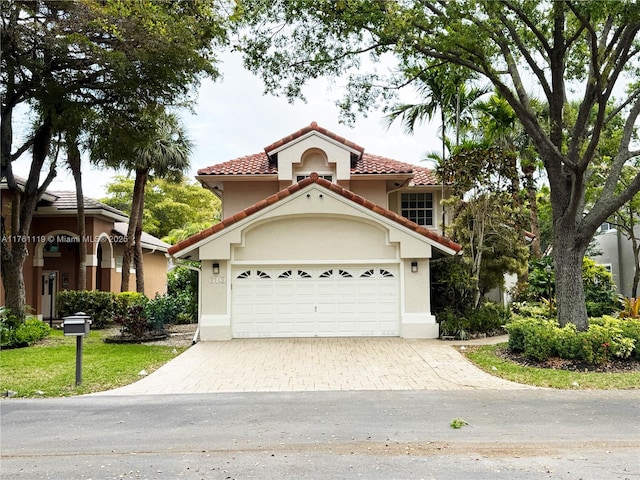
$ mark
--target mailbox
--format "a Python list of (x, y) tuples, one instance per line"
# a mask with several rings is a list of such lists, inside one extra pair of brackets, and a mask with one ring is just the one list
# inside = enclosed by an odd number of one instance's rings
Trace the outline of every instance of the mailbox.
[(74, 315), (65, 317), (63, 319), (63, 332), (65, 336), (85, 336), (89, 334), (90, 326), (91, 322), (90, 317), (83, 312), (79, 312)]

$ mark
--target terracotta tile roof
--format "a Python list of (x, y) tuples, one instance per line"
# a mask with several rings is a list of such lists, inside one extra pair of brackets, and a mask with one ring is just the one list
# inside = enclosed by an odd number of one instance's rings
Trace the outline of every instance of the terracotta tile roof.
[(309, 177), (280, 191), (273, 195), (262, 200), (213, 226), (206, 229), (170, 247), (168, 251), (170, 256), (193, 245), (206, 238), (271, 205), (313, 183), (320, 185), (374, 212), (387, 218), (456, 252), (462, 249), (460, 245), (445, 237), (440, 235), (433, 231), (417, 224), (398, 214), (375, 204), (368, 200), (327, 180), (320, 178), (316, 173), (312, 173)]
[(364, 148), (326, 129), (321, 127), (314, 121), (309, 125), (271, 144), (264, 148), (264, 152), (268, 153), (298, 138), (299, 138), (312, 131), (316, 131), (346, 146), (362, 153), (364, 152)]
[(277, 165), (269, 160), (268, 156), (263, 152), (231, 160), (211, 166), (200, 169), (197, 172), (198, 175), (244, 175), (267, 174), (277, 174)]
[(409, 185), (414, 186), (439, 185), (440, 183), (436, 177), (435, 172), (432, 170), (427, 168), (413, 165), (413, 171), (414, 175)]
[(377, 155), (365, 153), (363, 148), (319, 126), (313, 121), (309, 126), (303, 128), (294, 133), (283, 138), (266, 147), (263, 152), (252, 154), (200, 169), (196, 171), (198, 175), (273, 175), (278, 173), (277, 162), (270, 159), (269, 153), (278, 148), (312, 131), (316, 131), (361, 153), (351, 167), (351, 174), (355, 175), (396, 174), (414, 174), (411, 185), (419, 186), (426, 185), (437, 185), (438, 182), (432, 171), (426, 168)]
[(412, 173), (414, 166), (406, 163), (372, 154), (364, 154), (356, 163), (354, 167), (352, 167), (351, 172), (353, 174), (383, 174)]
[[(413, 178), (410, 184), (416, 186), (439, 184), (433, 172), (429, 169), (376, 155), (364, 153), (351, 169), (351, 175), (394, 174), (413, 174)], [(277, 174), (277, 166), (274, 162), (270, 162), (268, 156), (262, 152), (231, 160), (204, 168), (198, 170), (197, 175), (270, 175)]]

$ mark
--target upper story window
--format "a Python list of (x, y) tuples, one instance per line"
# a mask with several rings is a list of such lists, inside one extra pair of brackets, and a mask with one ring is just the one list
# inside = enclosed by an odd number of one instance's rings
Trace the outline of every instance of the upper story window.
[(401, 215), (419, 225), (426, 226), (433, 226), (433, 194), (424, 192), (420, 193), (402, 193), (401, 198)]
[[(318, 175), (319, 178), (322, 178), (330, 182), (334, 181), (333, 180), (333, 176), (331, 175)], [(297, 175), (296, 178), (296, 182), (299, 182), (306, 178), (307, 178), (311, 175)]]
[(608, 222), (604, 222), (599, 228), (599, 232), (602, 233), (603, 233), (616, 230), (615, 229), (615, 226), (611, 224)]

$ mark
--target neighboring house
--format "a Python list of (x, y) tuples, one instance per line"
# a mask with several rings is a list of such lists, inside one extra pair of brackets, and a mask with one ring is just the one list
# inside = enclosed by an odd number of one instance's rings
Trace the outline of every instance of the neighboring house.
[[(26, 290), (26, 302), (41, 319), (56, 318), (55, 295), (59, 290), (77, 290), (79, 259), (76, 192), (46, 191), (37, 205), (32, 222), (28, 245), (29, 254), (24, 265), (24, 278)], [(128, 217), (122, 212), (96, 200), (84, 197), (87, 252), (86, 289), (119, 292), (121, 278), (123, 249), (126, 238)], [(145, 294), (150, 297), (166, 291), (166, 274), (168, 266), (167, 249), (169, 245), (150, 235), (143, 233), (142, 238), (145, 272)], [(4, 179), (0, 184), (2, 216), (5, 220), (5, 229), (10, 229), (11, 206), (12, 198)], [(135, 286), (135, 271), (132, 265), (130, 285)], [(0, 283), (0, 304), (4, 304), (4, 291)], [(24, 186), (24, 181), (16, 179), (19, 186)], [(11, 239), (11, 231), (5, 231), (6, 235)]]
[(440, 330), (430, 307), (430, 259), (457, 254), (462, 247), (437, 233), (441, 210), (441, 188), (429, 169), (366, 153), (363, 148), (319, 126), (314, 123), (266, 147), (263, 152), (200, 169), (196, 178), (223, 200), (223, 221), (171, 247), (168, 252), (177, 260), (201, 261), (201, 304), (199, 332), (201, 340), (222, 340), (239, 337), (401, 336), (407, 338), (437, 338)]
[[(633, 279), (635, 272), (635, 261), (631, 244), (631, 240), (609, 223), (603, 223), (594, 238), (595, 250), (600, 251), (602, 255), (592, 256), (593, 260), (604, 266), (612, 273), (614, 283), (616, 284), (618, 293), (628, 297), (634, 296), (632, 294)], [(640, 224), (634, 228), (636, 238), (640, 241)]]

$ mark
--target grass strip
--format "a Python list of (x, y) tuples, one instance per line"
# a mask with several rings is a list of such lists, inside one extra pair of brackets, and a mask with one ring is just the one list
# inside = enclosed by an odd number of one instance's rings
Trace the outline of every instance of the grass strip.
[(636, 389), (640, 388), (640, 372), (625, 372), (621, 373), (607, 372), (577, 372), (564, 370), (529, 367), (520, 365), (497, 355), (498, 349), (506, 348), (506, 344), (469, 347), (464, 353), (466, 357), (481, 369), (495, 376), (518, 383), (550, 388), (583, 390)]
[(141, 378), (138, 374), (143, 370), (151, 373), (187, 348), (139, 344), (107, 344), (103, 342), (106, 332), (97, 330), (91, 332), (83, 341), (83, 354), (82, 385), (75, 387), (76, 337), (65, 337), (60, 330), (54, 330), (49, 338), (38, 344), (27, 348), (0, 350), (0, 392), (14, 391), (16, 397), (60, 397), (85, 394), (108, 390), (132, 383)]

